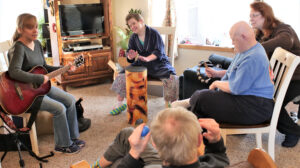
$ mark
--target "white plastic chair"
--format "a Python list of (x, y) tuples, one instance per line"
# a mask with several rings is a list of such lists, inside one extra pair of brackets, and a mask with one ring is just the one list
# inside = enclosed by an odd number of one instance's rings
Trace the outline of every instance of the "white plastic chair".
[[(39, 156), (39, 151), (37, 137), (35, 122), (32, 125), (31, 130), (29, 132), (32, 148), (32, 150), (35, 154)], [(7, 53), (11, 46), (11, 43), (8, 39), (7, 41), (1, 42), (0, 43), (0, 53), (2, 53), (3, 54), (6, 65), (6, 68), (2, 67), (2, 63), (0, 63), (0, 68), (3, 69), (7, 69), (7, 68), (9, 65), (7, 54)], [(27, 123), (28, 122), (31, 115), (30, 113), (24, 113), (20, 115), (17, 116), (24, 118), (23, 119), (23, 123), (25, 127)], [(3, 123), (1, 119), (0, 120), (0, 125), (3, 125)], [(2, 133), (5, 131), (1, 130), (0, 129), (0, 133)]]
[(220, 123), (221, 133), (226, 145), (226, 136), (233, 134), (256, 134), (256, 143), (258, 148), (262, 148), (262, 133), (269, 133), (268, 142), (268, 152), (272, 159), (275, 160), (275, 154), (274, 156), (275, 146), (275, 137), (278, 119), (282, 104), (288, 87), (294, 72), (296, 68), (300, 62), (300, 57), (293, 54), (279, 47), (275, 49), (275, 50), (270, 61), (270, 64), (273, 70), (275, 82), (274, 81), (275, 89), (274, 99), (275, 103), (274, 108), (271, 120), (269, 123), (247, 126), (243, 125), (225, 124)]

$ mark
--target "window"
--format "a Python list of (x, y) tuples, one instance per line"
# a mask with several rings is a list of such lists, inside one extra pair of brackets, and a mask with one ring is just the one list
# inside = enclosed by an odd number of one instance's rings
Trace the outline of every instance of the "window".
[[(22, 13), (30, 13), (36, 16), (37, 18), (38, 19), (43, 17), (43, 0), (28, 0), (24, 1), (16, 0), (0, 0), (0, 24), (1, 22), (0, 31), (0, 41), (3, 42), (1, 41), (11, 40), (14, 33), (16, 29), (16, 20), (18, 16)], [(5, 63), (4, 58), (0, 52), (0, 63), (4, 69), (0, 69), (0, 71), (8, 70)]]
[[(229, 30), (233, 24), (239, 21), (244, 21), (249, 22), (250, 4), (255, 0), (211, 0), (207, 1), (193, 0), (172, 0), (175, 2), (176, 18), (176, 27), (178, 40), (180, 43), (189, 42), (201, 45), (210, 44), (220, 46), (232, 46), (230, 37), (229, 36)], [(283, 22), (291, 25), (298, 35), (299, 39), (300, 33), (300, 0), (289, 0), (283, 1), (265, 0), (263, 1), (272, 6), (275, 16)], [(152, 26), (161, 26), (165, 15), (166, 0), (151, 0), (152, 4)]]
[(238, 21), (243, 20), (249, 22), (250, 4), (254, 0), (242, 0), (244, 1), (236, 0), (211, 0), (207, 1), (191, 0), (175, 0), (175, 6), (177, 18), (177, 22), (176, 22), (178, 37), (181, 43), (188, 41), (194, 44), (198, 44), (202, 45), (207, 44), (211, 44), (219, 46), (231, 46), (231, 41), (229, 35), (229, 31), (232, 25)]
[(16, 20), (18, 16), (22, 13), (30, 13), (36, 16), (37, 18), (38, 19), (43, 17), (43, 0), (22, 0), (24, 1), (16, 0), (0, 0), (0, 24), (1, 22), (0, 31), (0, 41), (10, 40), (12, 37), (15, 31), (16, 27)]
[(298, 36), (299, 39), (300, 37), (300, 0), (291, 0), (279, 1), (269, 0), (265, 0), (263, 1), (267, 3), (272, 7), (275, 17), (287, 24), (291, 25), (292, 27), (296, 32)]

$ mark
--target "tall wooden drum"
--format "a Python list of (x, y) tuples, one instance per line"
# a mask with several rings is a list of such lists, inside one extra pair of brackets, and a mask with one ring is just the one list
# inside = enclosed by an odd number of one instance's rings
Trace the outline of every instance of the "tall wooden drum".
[(128, 123), (132, 125), (135, 125), (136, 120), (141, 119), (146, 123), (147, 121), (147, 70), (145, 67), (137, 66), (129, 66), (125, 68), (126, 82), (126, 91), (127, 105), (127, 109)]

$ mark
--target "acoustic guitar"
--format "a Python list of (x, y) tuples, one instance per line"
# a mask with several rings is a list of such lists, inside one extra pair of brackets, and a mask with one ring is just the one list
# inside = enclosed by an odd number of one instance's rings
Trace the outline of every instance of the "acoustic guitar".
[[(46, 83), (39, 85), (32, 83), (26, 83), (15, 80), (10, 78), (7, 71), (2, 73), (0, 77), (0, 104), (4, 111), (9, 114), (15, 115), (19, 115), (26, 112), (31, 106), (36, 98), (36, 97), (45, 95), (50, 91), (51, 85), (50, 80)], [(50, 79), (63, 73), (69, 70), (72, 65), (68, 65), (61, 68), (50, 73), (48, 73), (46, 69), (41, 66), (37, 66), (31, 69), (29, 72), (35, 74), (40, 74), (47, 75)], [(77, 68), (84, 63), (84, 59), (82, 55), (81, 55), (74, 59), (74, 64)]]

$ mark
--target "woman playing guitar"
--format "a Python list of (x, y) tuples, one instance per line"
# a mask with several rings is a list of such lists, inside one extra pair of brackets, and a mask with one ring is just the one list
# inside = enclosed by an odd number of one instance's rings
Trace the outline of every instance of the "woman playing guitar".
[[(26, 83), (33, 83), (39, 85), (49, 83), (49, 77), (44, 74), (37, 74), (29, 72), (33, 67), (40, 66), (45, 68), (49, 73), (62, 67), (51, 66), (46, 64), (43, 54), (42, 46), (37, 39), (38, 35), (38, 25), (36, 17), (27, 13), (25, 13), (18, 16), (17, 21), (17, 27), (13, 39), (14, 43), (8, 54), (10, 61), (10, 63), (8, 71), (9, 77), (15, 80)], [(85, 146), (85, 142), (78, 139), (79, 135), (77, 116), (75, 105), (76, 100), (72, 95), (56, 87), (51, 86), (49, 92), (45, 94), (40, 106), (39, 110), (44, 110), (50, 112), (53, 116), (54, 129), (55, 149), (56, 152), (69, 153), (77, 153)], [(69, 65), (71, 70), (75, 70), (75, 65)], [(22, 94), (26, 94), (25, 90)]]

